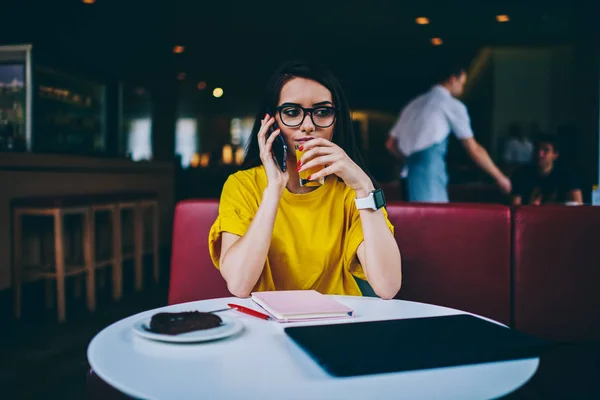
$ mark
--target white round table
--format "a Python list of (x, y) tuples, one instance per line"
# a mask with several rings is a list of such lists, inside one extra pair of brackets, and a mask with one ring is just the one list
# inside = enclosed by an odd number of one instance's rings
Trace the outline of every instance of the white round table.
[(175, 312), (192, 310), (209, 311), (224, 308), (231, 302), (255, 308), (251, 299), (222, 298), (175, 305), (148, 311), (126, 318), (107, 327), (94, 337), (88, 348), (88, 360), (95, 373), (110, 385), (128, 395), (145, 399), (316, 399), (383, 398), (456, 399), (489, 399), (508, 394), (524, 384), (534, 375), (539, 363), (538, 358), (455, 367), (344, 378), (331, 377), (284, 334), (283, 327), (312, 324), (338, 323), (465, 314), (461, 311), (420, 303), (397, 300), (384, 300), (368, 297), (333, 296), (339, 301), (355, 310), (355, 318), (334, 321), (285, 324), (263, 320), (234, 311), (227, 311), (224, 315), (242, 320), (245, 328), (241, 333), (223, 340), (196, 344), (173, 344), (157, 342), (139, 337), (132, 332), (133, 324), (158, 312)]

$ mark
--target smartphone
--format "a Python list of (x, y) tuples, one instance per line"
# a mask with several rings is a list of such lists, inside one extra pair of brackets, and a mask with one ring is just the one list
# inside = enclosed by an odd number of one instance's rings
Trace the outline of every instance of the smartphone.
[[(286, 172), (286, 164), (287, 146), (281, 132), (275, 139), (272, 145), (272, 151), (273, 157), (276, 163), (279, 167), (282, 172)], [(269, 136), (279, 127), (275, 121), (269, 129), (268, 136)]]

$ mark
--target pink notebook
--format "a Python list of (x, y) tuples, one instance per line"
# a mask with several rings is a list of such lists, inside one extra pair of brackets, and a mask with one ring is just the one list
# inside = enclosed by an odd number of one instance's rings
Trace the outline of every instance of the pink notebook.
[(302, 321), (329, 318), (347, 318), (353, 316), (353, 310), (340, 303), (331, 297), (322, 294), (314, 290), (291, 290), (287, 291), (277, 291), (253, 292), (251, 296), (253, 301), (259, 305), (269, 313), (275, 320), (282, 321)]

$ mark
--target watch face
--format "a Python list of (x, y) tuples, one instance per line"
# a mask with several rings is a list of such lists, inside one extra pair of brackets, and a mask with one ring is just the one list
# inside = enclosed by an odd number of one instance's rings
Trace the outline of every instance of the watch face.
[(378, 209), (386, 205), (383, 189), (379, 189), (375, 191), (374, 190), (373, 194), (375, 205)]

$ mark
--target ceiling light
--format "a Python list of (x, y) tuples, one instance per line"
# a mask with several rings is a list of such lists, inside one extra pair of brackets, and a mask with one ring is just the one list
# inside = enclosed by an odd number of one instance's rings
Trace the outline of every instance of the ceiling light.
[(432, 37), (431, 42), (434, 46), (438, 46), (443, 44), (443, 42), (441, 38), (435, 37), (437, 38), (433, 38)]
[(426, 17), (420, 17), (416, 18), (416, 23), (420, 25), (426, 25), (430, 23), (429, 19)]
[(205, 81), (200, 81), (197, 85), (198, 90), (199, 90), (203, 91), (202, 90), (206, 89), (207, 84), (206, 83)]
[(508, 15), (497, 15), (496, 18), (497, 22), (504, 23), (504, 22), (508, 22), (510, 19)]
[(173, 53), (178, 54), (183, 53), (185, 48), (183, 47), (185, 46), (177, 45), (173, 47)]
[(217, 98), (219, 98), (223, 96), (224, 92), (222, 88), (215, 88), (213, 91), (213, 96)]
[(82, 3), (87, 4), (93, 4), (97, 1), (95, 0), (82, 0)]
[(186, 74), (185, 72), (181, 72), (177, 75), (177, 79), (180, 80), (184, 80), (186, 78)]

